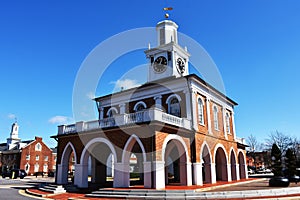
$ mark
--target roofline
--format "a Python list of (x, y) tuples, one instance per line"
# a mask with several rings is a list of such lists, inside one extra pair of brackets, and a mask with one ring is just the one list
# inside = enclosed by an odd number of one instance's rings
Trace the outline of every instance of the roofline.
[(230, 102), (235, 106), (236, 106), (239, 104), (227, 96), (211, 85), (207, 82), (205, 81), (201, 78), (195, 74), (189, 74), (191, 75), (187, 75), (186, 78), (189, 79), (194, 78), (198, 80), (200, 82), (205, 85), (214, 92), (216, 93)]

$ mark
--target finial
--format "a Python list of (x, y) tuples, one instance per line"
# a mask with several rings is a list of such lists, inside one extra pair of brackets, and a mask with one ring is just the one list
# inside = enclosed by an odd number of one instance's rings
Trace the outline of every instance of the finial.
[[(170, 11), (174, 9), (171, 7), (166, 7), (162, 9), (165, 11)], [(169, 14), (167, 13), (165, 13), (165, 18), (168, 19), (169, 18)]]

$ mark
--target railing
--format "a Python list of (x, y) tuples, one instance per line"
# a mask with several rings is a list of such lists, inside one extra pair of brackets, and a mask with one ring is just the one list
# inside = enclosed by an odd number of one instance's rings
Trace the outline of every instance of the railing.
[(154, 121), (158, 121), (169, 124), (190, 129), (191, 127), (191, 122), (185, 118), (181, 118), (165, 113), (159, 109), (154, 108), (142, 111), (140, 111), (135, 113), (116, 115), (114, 117), (106, 118), (100, 120), (96, 120), (87, 122), (77, 122), (76, 124), (59, 126), (58, 135), (63, 134), (67, 134), (71, 133), (87, 131), (102, 128), (108, 128), (118, 126), (135, 124), (145, 122)]

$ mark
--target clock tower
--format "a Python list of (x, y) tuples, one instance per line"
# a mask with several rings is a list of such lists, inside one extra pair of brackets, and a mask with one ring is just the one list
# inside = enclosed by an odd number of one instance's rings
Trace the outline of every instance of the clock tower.
[(165, 20), (158, 23), (156, 27), (157, 35), (158, 46), (153, 48), (149, 48), (145, 53), (149, 63), (148, 72), (148, 82), (154, 81), (160, 79), (170, 77), (180, 77), (188, 75), (188, 64), (190, 55), (187, 51), (187, 49), (182, 48), (178, 43), (177, 31), (178, 25), (174, 22), (170, 20)]

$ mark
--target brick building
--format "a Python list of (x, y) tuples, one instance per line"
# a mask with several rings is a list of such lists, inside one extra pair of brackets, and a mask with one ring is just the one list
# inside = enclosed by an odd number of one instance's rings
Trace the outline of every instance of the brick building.
[[(99, 114), (98, 120), (59, 126), (57, 135), (52, 137), (57, 138), (58, 144), (57, 176), (55, 181), (60, 184), (64, 184), (68, 182), (67, 174), (70, 156), (74, 153), (74, 184), (79, 187), (88, 187), (88, 171), (91, 170), (91, 182), (106, 185), (111, 177), (113, 187), (128, 187), (133, 184), (142, 184), (146, 188), (164, 189), (168, 184), (187, 185), (202, 185), (208, 183), (215, 183), (219, 181), (229, 181), (247, 178), (247, 173), (245, 149), (245, 141), (236, 136), (234, 117), (234, 107), (238, 104), (197, 76), (188, 72), (190, 54), (188, 53), (187, 48), (182, 48), (177, 41), (177, 24), (169, 20), (157, 23), (158, 46), (144, 51), (149, 62), (148, 71), (148, 82), (139, 87), (125, 90), (112, 94), (95, 98)], [(134, 160), (135, 174), (138, 174), (138, 183), (132, 181), (131, 164)]]
[(47, 173), (51, 171), (55, 170), (56, 164), (56, 158), (55, 154), (52, 149), (49, 148), (43, 141), (41, 137), (35, 137), (35, 140), (22, 141), (18, 136), (19, 127), (17, 123), (12, 124), (12, 128), (9, 139), (7, 137), (7, 142), (0, 144), (0, 164), (1, 172), (12, 169), (24, 169), (28, 175), (32, 175), (36, 172), (43, 172)]

